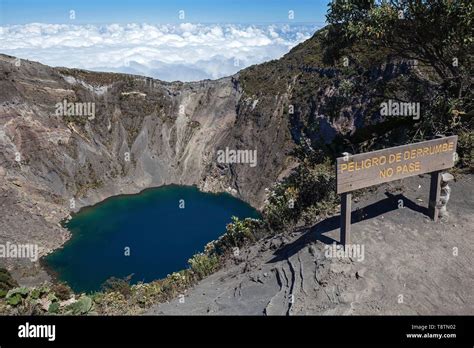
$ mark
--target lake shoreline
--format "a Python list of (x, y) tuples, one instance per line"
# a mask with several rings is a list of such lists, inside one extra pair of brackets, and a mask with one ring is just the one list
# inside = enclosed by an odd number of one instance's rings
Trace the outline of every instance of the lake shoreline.
[(67, 216), (60, 222), (61, 226), (66, 222), (76, 215), (88, 209), (94, 208), (106, 202), (111, 199), (130, 196), (137, 196), (151, 190), (170, 187), (183, 187), (196, 188), (199, 192), (207, 194), (216, 195), (224, 194), (232, 197), (244, 202), (255, 210), (262, 214), (262, 209), (254, 206), (249, 202), (240, 197), (233, 195), (226, 191), (202, 191), (198, 185), (186, 185), (176, 184), (172, 183), (174, 184), (169, 184), (149, 187), (145, 188), (138, 192), (134, 193), (121, 193), (116, 195), (112, 195), (98, 202), (88, 205), (83, 206), (76, 211), (72, 212)]
[[(196, 185), (183, 185), (171, 184), (154, 187), (145, 188), (137, 193), (122, 194), (111, 196), (99, 202), (92, 205), (82, 207), (77, 211), (71, 214), (66, 218), (61, 221), (61, 226), (69, 232), (70, 237), (58, 248), (56, 248), (40, 258), (40, 266), (51, 278), (53, 282), (59, 283), (63, 282), (71, 286), (68, 281), (61, 279), (60, 272), (54, 269), (54, 266), (49, 263), (47, 259), (52, 254), (62, 250), (63, 252), (69, 242), (73, 239), (75, 234), (74, 230), (69, 228), (68, 225), (73, 219), (95, 209), (100, 209), (109, 205), (114, 201), (129, 197), (137, 197), (142, 196), (148, 192), (153, 191), (160, 191), (164, 189), (173, 190), (192, 190), (188, 194), (204, 195), (212, 198), (211, 200), (215, 202), (215, 196), (221, 196), (230, 204), (236, 204), (231, 202), (240, 202), (237, 204), (255, 212), (244, 217), (260, 218), (262, 213), (260, 210), (254, 207), (249, 203), (227, 192), (207, 192), (203, 191)], [(225, 233), (225, 224), (221, 227), (219, 234), (209, 239), (206, 239), (202, 246), (196, 247), (193, 252), (184, 258), (184, 260), (202, 251), (204, 247), (207, 243), (217, 239)], [(145, 283), (157, 280), (163, 279), (167, 276), (163, 276), (144, 280)], [(100, 291), (100, 288), (89, 291), (80, 290), (79, 293), (83, 292), (92, 293), (96, 291)], [(201, 209), (200, 204), (193, 207)], [(182, 267), (175, 271), (186, 269)], [(174, 252), (183, 251), (180, 249)], [(116, 277), (121, 279), (121, 276)], [(233, 212), (230, 216), (234, 215)], [(214, 220), (213, 218), (208, 220)]]

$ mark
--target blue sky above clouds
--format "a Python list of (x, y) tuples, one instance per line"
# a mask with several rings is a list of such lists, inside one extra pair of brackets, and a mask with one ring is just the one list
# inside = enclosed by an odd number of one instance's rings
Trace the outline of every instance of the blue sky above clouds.
[[(131, 22), (161, 24), (181, 22), (178, 16), (178, 10), (185, 10), (186, 22), (213, 23), (254, 23), (297, 22), (324, 23), (328, 0), (101, 0), (1, 0), (3, 16), (3, 24), (23, 24), (37, 22), (59, 24), (70, 24), (69, 11), (74, 10), (76, 14), (75, 23), (80, 24), (131, 23)], [(296, 15), (293, 21), (288, 18), (288, 13), (292, 9)]]
[[(280, 57), (297, 44), (310, 37), (316, 30), (324, 25), (327, 1), (319, 0), (138, 0), (131, 1), (23, 0), (0, 0), (0, 52), (54, 66), (63, 66), (106, 71), (112, 71), (141, 74), (169, 81), (174, 80), (190, 81), (230, 75), (247, 66)], [(290, 10), (295, 16), (290, 18)]]

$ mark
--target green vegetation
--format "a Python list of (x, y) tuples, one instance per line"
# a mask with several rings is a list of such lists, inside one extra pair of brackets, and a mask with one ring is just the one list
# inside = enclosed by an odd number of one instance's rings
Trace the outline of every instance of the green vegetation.
[(66, 285), (60, 283), (58, 284), (46, 284), (36, 287), (17, 287), (9, 290), (4, 299), (0, 303), (0, 313), (15, 315), (25, 315), (70, 314), (74, 315), (81, 314), (87, 314), (91, 312), (93, 305), (91, 298), (84, 295), (78, 295), (74, 295)]
[[(372, 48), (387, 48), (392, 54), (409, 59), (414, 59), (429, 65), (444, 83), (454, 83), (459, 91), (462, 79), (469, 76), (462, 76), (466, 69), (473, 42), (472, 32), (474, 13), (474, 6), (472, 1), (466, 0), (453, 1), (449, 0), (394, 0), (390, 1), (358, 0), (336, 0), (331, 2), (327, 18), (328, 22), (333, 25), (329, 27), (328, 39), (333, 45), (350, 46), (357, 42), (364, 41)], [(459, 66), (453, 65), (453, 58), (458, 58)]]
[(299, 222), (307, 224), (313, 222), (319, 218), (325, 217), (335, 212), (338, 204), (335, 192), (336, 183), (335, 178), (335, 171), (329, 160), (323, 160), (314, 151), (308, 153), (303, 150), (299, 149), (296, 155), (303, 156), (300, 160), (300, 165), (282, 182), (275, 185), (269, 195), (267, 203), (264, 212), (265, 221), (271, 229), (279, 232)]
[(110, 293), (111, 292), (117, 292), (121, 294), (125, 297), (129, 297), (131, 294), (130, 283), (131, 277), (132, 279), (133, 274), (128, 276), (123, 279), (112, 277), (106, 280), (102, 286), (104, 292)]
[(233, 216), (232, 222), (227, 225), (225, 234), (217, 240), (207, 244), (204, 251), (195, 255), (188, 260), (189, 268), (169, 275), (164, 279), (158, 280), (148, 283), (130, 284), (131, 275), (122, 279), (112, 277), (104, 283), (101, 291), (89, 295), (81, 294), (74, 294), (68, 286), (62, 283), (52, 284), (46, 284), (40, 287), (31, 288), (19, 287), (13, 280), (9, 280), (9, 290), (4, 299), (0, 299), (0, 313), (9, 314), (25, 314), (48, 315), (60, 314), (65, 315), (81, 315), (98, 313), (107, 315), (130, 314), (138, 314), (153, 304), (170, 300), (185, 292), (190, 287), (200, 280), (220, 269), (234, 247), (241, 247), (255, 240), (264, 231), (262, 221), (254, 219), (248, 219), (240, 220)]
[[(356, 66), (363, 66), (359, 52), (361, 47), (365, 47), (364, 52), (378, 52), (380, 57), (387, 62), (416, 62), (415, 72), (397, 81), (396, 86), (388, 84), (382, 94), (385, 99), (389, 98), (421, 102), (424, 111), (419, 123), (408, 122), (402, 129), (406, 135), (403, 142), (424, 140), (438, 134), (458, 134), (460, 138), (458, 149), (460, 159), (458, 166), (472, 171), (472, 158), (473, 146), (471, 141), (473, 133), (473, 94), (471, 86), (472, 67), (474, 6), (471, 0), (452, 0), (395, 0), (391, 1), (357, 0), (335, 0), (330, 5), (327, 17), (329, 25), (325, 30), (323, 42), (327, 62), (335, 63), (345, 56)], [(394, 135), (390, 140), (400, 139), (400, 126), (388, 131)]]
[[(91, 298), (87, 296), (81, 296), (77, 301), (65, 307), (66, 313), (66, 314), (83, 315), (88, 313), (91, 311), (93, 303)], [(55, 306), (56, 309), (59, 306)]]
[(9, 290), (14, 289), (12, 288), (18, 287), (18, 283), (14, 280), (9, 272), (4, 268), (0, 268), (0, 298), (2, 298), (6, 296)]
[(232, 222), (227, 225), (225, 234), (212, 244), (207, 246), (207, 250), (215, 250), (216, 253), (221, 254), (225, 254), (237, 247), (238, 248), (242, 247), (247, 244), (256, 240), (261, 234), (264, 225), (261, 220), (247, 218), (243, 220), (240, 220), (236, 217), (232, 217)]
[[(252, 100), (259, 99), (256, 110), (249, 112), (257, 117), (262, 112), (259, 108), (272, 108), (275, 96), (286, 94), (287, 102), (283, 110), (291, 125), (293, 140), (305, 149), (308, 141), (313, 149), (323, 149), (326, 158), (332, 161), (344, 151), (355, 153), (429, 139), (438, 134), (459, 134), (458, 151), (460, 158), (458, 168), (472, 171), (472, 140), (473, 128), (473, 98), (470, 77), (472, 73), (473, 31), (474, 5), (468, 0), (453, 1), (447, 0), (398, 0), (382, 2), (371, 0), (337, 0), (331, 2), (327, 17), (329, 25), (319, 31), (310, 39), (294, 48), (281, 59), (245, 69), (240, 74), (240, 79), (245, 95)], [(380, 115), (380, 103), (389, 99), (421, 103), (421, 118), (417, 121), (407, 117), (382, 119)], [(333, 139), (322, 139), (321, 123), (314, 115), (322, 115), (329, 122), (337, 124), (338, 131)], [(290, 104), (294, 109), (292, 115), (287, 111)]]
[(202, 279), (208, 275), (214, 272), (218, 267), (219, 261), (217, 255), (210, 255), (201, 253), (195, 255), (190, 259), (188, 261), (192, 272), (196, 275), (198, 279)]
[[(75, 196), (76, 197), (83, 197), (86, 193), (91, 191), (92, 190), (97, 189), (103, 186), (102, 182), (96, 179), (96, 180), (89, 182), (84, 183), (78, 182), (76, 183), (77, 189)], [(95, 176), (96, 175), (92, 175), (88, 177), (90, 178)], [(91, 165), (89, 162), (89, 166)], [(92, 170), (89, 171), (93, 172)]]
[(21, 303), (23, 298), (25, 298), (28, 294), (29, 293), (29, 289), (25, 287), (17, 287), (19, 288), (12, 289), (8, 292), (5, 298), (6, 298), (7, 303), (14, 306), (19, 304)]

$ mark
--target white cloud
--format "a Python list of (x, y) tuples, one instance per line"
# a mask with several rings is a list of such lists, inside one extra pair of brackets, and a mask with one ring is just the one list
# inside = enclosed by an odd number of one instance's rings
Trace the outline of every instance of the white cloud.
[(26, 59), (34, 60), (48, 65), (141, 74), (168, 81), (175, 80), (190, 81), (208, 78), (217, 78), (230, 75), (247, 66), (280, 57), (289, 51), (292, 47), (310, 37), (316, 29), (314, 25), (296, 26), (280, 25), (259, 26), (230, 24), (226, 25), (210, 24), (206, 25), (186, 23), (171, 25), (128, 24), (90, 25), (73, 25), (32, 23), (24, 25), (12, 25), (1, 27), (0, 38), (0, 52)]

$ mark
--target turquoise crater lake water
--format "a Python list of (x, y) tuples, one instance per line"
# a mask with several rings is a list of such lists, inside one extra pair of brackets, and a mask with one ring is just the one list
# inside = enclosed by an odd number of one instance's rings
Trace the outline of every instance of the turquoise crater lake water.
[[(232, 216), (259, 218), (258, 212), (249, 205), (227, 194), (216, 194), (204, 193), (193, 187), (173, 185), (145, 190), (139, 194), (112, 197), (94, 206), (83, 209), (65, 225), (72, 233), (72, 238), (61, 248), (46, 257), (45, 262), (57, 275), (60, 280), (64, 281), (78, 292), (88, 292), (99, 290), (104, 281), (113, 276), (121, 278), (133, 274), (132, 283), (142, 281), (147, 282), (165, 277), (169, 274), (187, 267), (187, 260), (194, 254), (202, 251), (206, 244), (222, 235)], [(125, 254), (129, 247), (130, 255)]]

